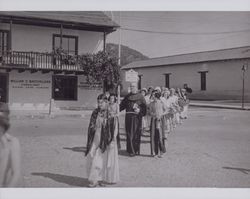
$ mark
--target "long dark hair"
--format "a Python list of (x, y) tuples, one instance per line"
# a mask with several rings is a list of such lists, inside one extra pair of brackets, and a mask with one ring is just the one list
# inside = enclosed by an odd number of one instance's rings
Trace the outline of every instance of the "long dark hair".
[(109, 102), (112, 96), (113, 98), (114, 96), (114, 101), (116, 104), (117, 100), (117, 96), (113, 93), (111, 93), (108, 99)]

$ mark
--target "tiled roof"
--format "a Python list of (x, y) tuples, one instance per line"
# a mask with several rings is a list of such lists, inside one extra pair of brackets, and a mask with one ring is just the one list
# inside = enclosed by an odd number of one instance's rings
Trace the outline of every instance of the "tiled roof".
[(212, 51), (208, 51), (193, 53), (177, 55), (163, 57), (153, 58), (145, 60), (133, 62), (122, 67), (122, 69), (140, 68), (145, 67), (151, 67), (169, 65), (184, 64), (202, 62), (214, 61), (227, 60), (233, 59), (250, 58), (250, 46), (243, 46), (245, 47), (240, 47), (225, 49), (216, 50)]

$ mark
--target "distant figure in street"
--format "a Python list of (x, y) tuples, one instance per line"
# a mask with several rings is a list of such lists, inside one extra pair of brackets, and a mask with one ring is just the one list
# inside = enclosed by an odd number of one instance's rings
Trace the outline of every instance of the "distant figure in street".
[(140, 92), (139, 94), (137, 88), (137, 84), (138, 83), (134, 82), (130, 84), (130, 91), (131, 91), (122, 101), (120, 105), (120, 111), (126, 110), (125, 123), (125, 128), (127, 140), (126, 149), (129, 155), (132, 157), (138, 154), (140, 154), (141, 131), (142, 131), (142, 117), (146, 115), (146, 102), (144, 98)]
[(105, 183), (115, 183), (119, 181), (119, 173), (118, 154), (117, 143), (118, 127), (115, 123), (110, 121), (106, 98), (105, 95), (102, 94), (97, 97), (98, 104), (98, 108), (93, 111), (91, 117), (89, 125), (88, 132), (87, 147), (85, 155), (87, 156), (87, 170), (89, 183), (89, 187), (95, 187), (99, 185), (101, 186), (105, 186)]
[(161, 158), (164, 152), (165, 153), (166, 151), (164, 141), (165, 136), (164, 133), (164, 126), (165, 128), (163, 117), (165, 114), (165, 109), (164, 104), (160, 98), (161, 97), (161, 93), (157, 92), (155, 92), (152, 97), (152, 101), (153, 100), (149, 105), (149, 112), (151, 116), (150, 135), (151, 155), (154, 156), (158, 155), (159, 158)]
[(188, 111), (189, 101), (186, 94), (186, 89), (181, 89), (180, 96), (181, 94), (182, 102), (181, 100), (182, 105), (183, 109), (182, 107), (181, 118), (183, 119), (187, 119)]
[(7, 133), (8, 130), (10, 126), (9, 119), (9, 110), (7, 104), (0, 102), (0, 187), (15, 187), (17, 186), (20, 175), (20, 145), (18, 139), (13, 136)]
[(184, 84), (183, 88), (185, 89), (188, 94), (191, 94), (192, 92), (192, 90), (189, 86), (188, 88), (188, 84)]

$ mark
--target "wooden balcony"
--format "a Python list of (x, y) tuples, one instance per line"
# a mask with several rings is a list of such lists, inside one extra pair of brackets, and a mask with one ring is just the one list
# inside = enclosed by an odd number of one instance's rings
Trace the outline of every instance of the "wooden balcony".
[(78, 63), (78, 56), (66, 55), (60, 55), (52, 53), (29, 52), (13, 51), (8, 51), (10, 52), (5, 52), (0, 55), (0, 67), (5, 68), (10, 70), (13, 69), (19, 68), (24, 70), (27, 69), (33, 70), (60, 71), (70, 71), (81, 72), (82, 70), (79, 64)]

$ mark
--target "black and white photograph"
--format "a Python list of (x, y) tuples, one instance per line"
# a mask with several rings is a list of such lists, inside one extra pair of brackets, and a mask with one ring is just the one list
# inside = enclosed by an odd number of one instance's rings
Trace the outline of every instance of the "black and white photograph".
[(90, 190), (113, 188), (250, 188), (250, 25), (250, 11), (225, 11), (117, 10), (0, 10), (0, 17), (0, 188), (84, 188)]

